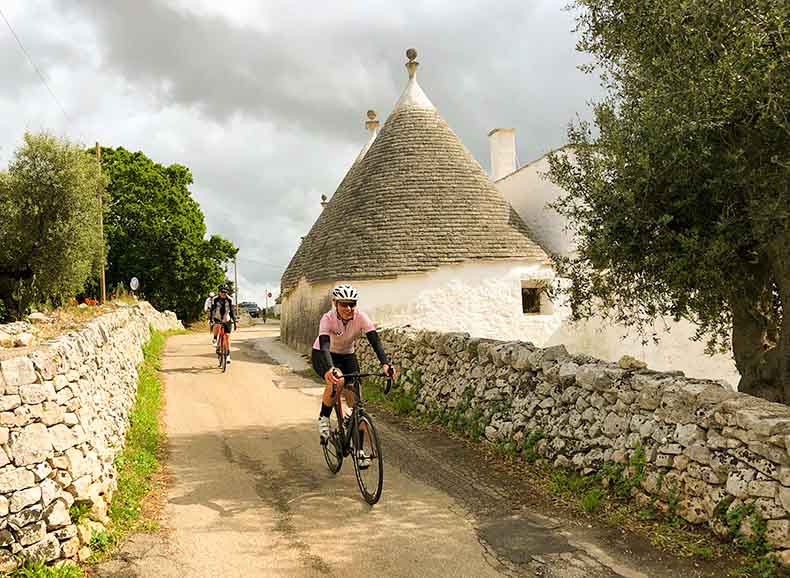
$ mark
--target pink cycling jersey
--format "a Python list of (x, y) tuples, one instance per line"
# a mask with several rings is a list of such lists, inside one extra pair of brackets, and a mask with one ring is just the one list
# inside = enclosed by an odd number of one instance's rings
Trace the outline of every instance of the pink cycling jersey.
[[(338, 316), (336, 310), (332, 309), (321, 317), (319, 328), (319, 336), (327, 334), (330, 338), (330, 352), (340, 354), (350, 354), (355, 352), (355, 341), (360, 335), (375, 330), (375, 325), (365, 313), (355, 309), (353, 318), (345, 325)], [(313, 349), (320, 349), (320, 343), (318, 337), (313, 344)]]

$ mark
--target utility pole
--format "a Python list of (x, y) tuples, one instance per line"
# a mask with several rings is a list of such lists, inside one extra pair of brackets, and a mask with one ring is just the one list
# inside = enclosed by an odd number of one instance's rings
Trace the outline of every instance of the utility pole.
[(235, 299), (236, 307), (236, 314), (238, 317), (239, 311), (239, 305), (240, 293), (238, 285), (237, 262), (236, 256), (234, 256), (234, 286), (236, 294), (236, 301)]
[[(99, 201), (99, 224), (101, 240), (100, 243), (100, 282), (101, 302), (103, 305), (106, 301), (105, 259), (105, 244), (103, 224), (103, 198), (104, 192), (100, 186), (98, 191)], [(97, 141), (95, 147), (97, 161), (101, 171), (101, 149), (99, 144)]]

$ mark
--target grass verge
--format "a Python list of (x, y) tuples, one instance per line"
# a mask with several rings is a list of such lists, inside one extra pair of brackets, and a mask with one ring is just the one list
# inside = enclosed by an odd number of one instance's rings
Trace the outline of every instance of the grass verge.
[(152, 478), (160, 469), (159, 457), (162, 451), (162, 436), (160, 424), (160, 414), (162, 407), (162, 385), (159, 375), (161, 356), (168, 336), (189, 333), (189, 330), (175, 330), (165, 333), (152, 331), (150, 340), (143, 348), (144, 360), (138, 369), (138, 384), (135, 404), (130, 414), (130, 424), (126, 434), (126, 444), (124, 450), (116, 457), (115, 464), (118, 477), (118, 484), (108, 511), (110, 522), (107, 532), (94, 533), (90, 543), (93, 553), (91, 563), (100, 560), (131, 532), (157, 530), (158, 526), (156, 519), (145, 516), (143, 508), (143, 501), (152, 489)]
[(81, 568), (73, 564), (69, 563), (58, 567), (52, 566), (48, 566), (43, 562), (32, 562), (28, 561), (8, 575), (11, 578), (83, 578), (84, 574)]

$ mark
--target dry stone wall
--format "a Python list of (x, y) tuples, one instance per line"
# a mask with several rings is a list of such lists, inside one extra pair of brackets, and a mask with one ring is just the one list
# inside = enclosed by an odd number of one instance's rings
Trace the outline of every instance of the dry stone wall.
[[(754, 512), (766, 523), (765, 538), (772, 548), (783, 551), (783, 558), (790, 558), (790, 408), (739, 393), (715, 381), (687, 378), (680, 372), (654, 372), (632, 359), (613, 364), (582, 355), (570, 355), (562, 345), (542, 349), (525, 342), (508, 342), (470, 338), (468, 334), (445, 334), (401, 328), (380, 331), (387, 351), (402, 370), (401, 386), (415, 397), (417, 412), (443, 412), (469, 424), (488, 440), (523, 447), (525, 440), (538, 441), (533, 449), (557, 466), (572, 468), (584, 474), (608, 470), (613, 463), (634, 470), (634, 457), (645, 463), (632, 494), (638, 500), (675, 513), (690, 522), (708, 525), (721, 536), (728, 534), (727, 513), (735, 520), (738, 512)], [(358, 342), (362, 365), (371, 370), (378, 362), (364, 339)], [(741, 531), (747, 535), (752, 531), (750, 518), (744, 518)]]
[(75, 502), (85, 504), (96, 524), (107, 520), (107, 505), (116, 486), (115, 457), (123, 448), (129, 413), (136, 397), (137, 367), (142, 361), (142, 347), (150, 338), (150, 327), (160, 330), (181, 328), (174, 313), (159, 313), (147, 303), (139, 303), (96, 318), (79, 331), (55, 339), (31, 352), (0, 358), (0, 532), (0, 571), (14, 569), (20, 557), (49, 561), (61, 558), (76, 558), (91, 537), (90, 523), (77, 527), (68, 511)]

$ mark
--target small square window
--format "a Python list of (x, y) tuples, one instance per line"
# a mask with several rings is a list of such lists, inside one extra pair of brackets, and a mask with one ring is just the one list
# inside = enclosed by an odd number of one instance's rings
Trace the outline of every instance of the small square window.
[(539, 288), (531, 287), (522, 287), (521, 291), (522, 293), (522, 309), (524, 314), (537, 314), (541, 313), (541, 291)]

